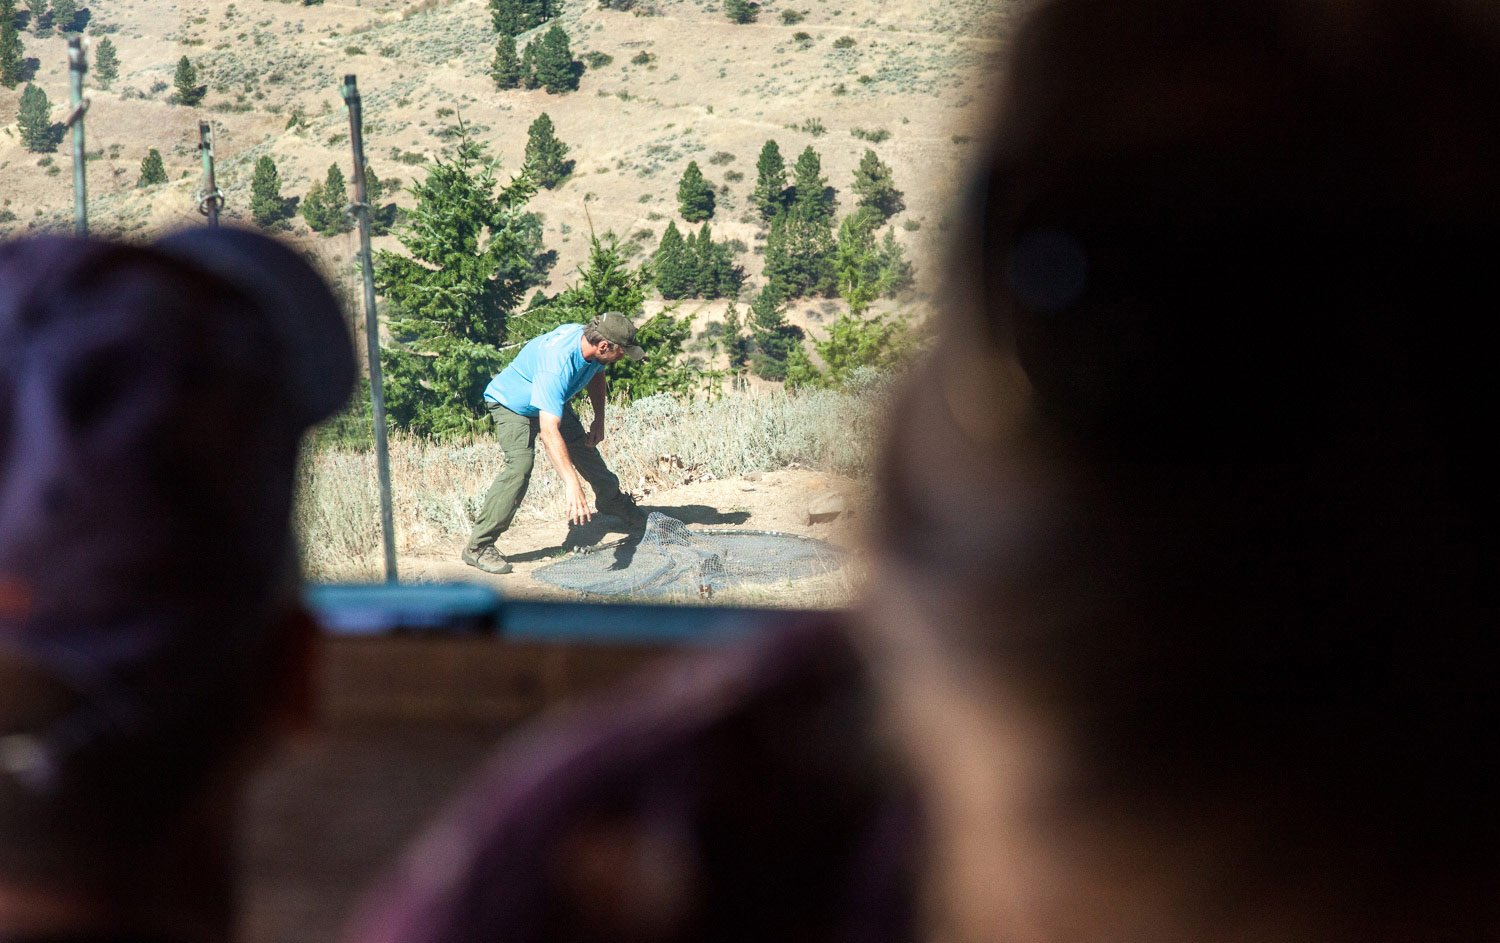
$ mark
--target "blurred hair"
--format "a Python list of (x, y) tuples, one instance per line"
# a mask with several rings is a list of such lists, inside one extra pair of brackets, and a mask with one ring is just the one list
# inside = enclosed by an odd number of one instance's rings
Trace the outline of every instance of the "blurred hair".
[(888, 506), (876, 537), (888, 559), (915, 572), (933, 625), (954, 662), (977, 663), (1046, 710), (1079, 762), (1063, 804), (1077, 818), (1192, 823), (1213, 834), (1243, 886), (1311, 893), (1346, 916), (1493, 931), (1500, 836), (1496, 616), (1500, 579), (1491, 435), (1498, 409), (1491, 353), (1466, 333), (1473, 318), (1500, 308), (1500, 35), (1493, 6), (1449, 0), (1338, 3), (1301, 0), (1058, 0), (1040, 5), (1021, 31), (990, 157), (953, 256), (954, 293), (942, 346), (916, 374), (898, 411), (923, 421), (896, 423), (881, 473)]

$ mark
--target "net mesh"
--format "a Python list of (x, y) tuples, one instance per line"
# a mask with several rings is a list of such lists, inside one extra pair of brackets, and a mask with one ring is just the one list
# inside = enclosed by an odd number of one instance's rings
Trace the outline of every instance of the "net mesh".
[(844, 552), (819, 540), (788, 534), (753, 531), (694, 531), (681, 521), (659, 512), (650, 513), (643, 536), (584, 551), (538, 569), (534, 575), (543, 581), (587, 595), (612, 596), (625, 595), (651, 597), (677, 595), (710, 596), (719, 591), (738, 586), (780, 584), (831, 573), (843, 566)]

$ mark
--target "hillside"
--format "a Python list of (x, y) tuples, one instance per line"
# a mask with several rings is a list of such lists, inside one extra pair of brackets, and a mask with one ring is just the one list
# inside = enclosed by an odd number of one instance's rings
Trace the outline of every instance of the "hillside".
[[(747, 209), (758, 151), (768, 137), (777, 140), (789, 163), (808, 144), (816, 148), (845, 213), (852, 171), (867, 146), (892, 167), (908, 208), (892, 222), (918, 267), (917, 289), (902, 306), (919, 306), (934, 281), (933, 249), (943, 238), (946, 211), (974, 145), (970, 141), (1013, 10), (974, 0), (771, 1), (753, 24), (733, 25), (715, 0), (643, 0), (631, 13), (601, 8), (592, 0), (569, 0), (558, 20), (571, 35), (573, 54), (602, 53), (613, 60), (584, 74), (578, 92), (498, 91), (487, 74), (495, 42), (484, 0), (359, 0), (305, 5), (277, 0), (93, 0), (82, 14), (91, 45), (107, 34), (118, 50), (121, 73), (108, 92), (93, 86), (87, 124), (92, 224), (96, 232), (139, 235), (198, 222), (194, 195), (199, 183), (196, 126), (201, 117), (214, 122), (227, 219), (247, 219), (251, 173), (256, 158), (270, 153), (281, 171), (284, 196), (299, 196), (335, 162), (348, 169), (347, 117), (337, 87), (344, 72), (357, 73), (366, 104), (367, 154), (377, 175), (410, 184), (461, 117), (501, 161), (502, 176), (519, 168), (529, 122), (546, 111), (577, 162), (572, 177), (531, 204), (545, 218), (547, 246), (559, 252), (551, 288), (568, 281), (586, 249), (588, 228), (613, 231), (649, 253), (676, 212), (676, 183), (689, 160), (697, 160), (712, 184), (724, 187), (713, 223), (716, 237), (739, 239), (748, 249), (738, 260), (758, 287), (760, 223)], [(66, 141), (53, 155), (29, 154), (20, 144), (15, 119), (20, 90), (0, 89), (0, 234), (70, 227), (71, 173)], [(59, 122), (67, 111), (66, 39), (50, 29), (41, 38), (25, 27), (22, 38)], [(352, 280), (353, 236), (317, 237), (298, 218), (291, 230)], [(208, 94), (196, 108), (171, 103), (173, 70), (183, 54), (193, 59)], [(145, 189), (135, 187), (141, 160), (150, 146), (162, 150), (170, 182)], [(815, 322), (841, 306), (802, 304), (794, 317)], [(799, 12), (802, 21), (783, 26), (784, 10)]]

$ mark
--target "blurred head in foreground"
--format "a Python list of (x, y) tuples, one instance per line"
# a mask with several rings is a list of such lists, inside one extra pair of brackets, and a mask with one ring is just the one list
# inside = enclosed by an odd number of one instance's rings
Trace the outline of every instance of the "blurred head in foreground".
[(1490, 352), (1468, 329), (1500, 308), (1500, 30), (1493, 5), (1450, 0), (1335, 2), (1312, 0), (1061, 0), (1039, 4), (1018, 35), (1001, 115), (956, 260), (957, 299), (945, 317), (945, 340), (905, 390), (904, 416), (884, 454), (880, 570), (867, 618), (935, 818), (934, 908), (956, 940), (1479, 939), (1495, 935), (1500, 871), (1500, 660), (1497, 656), (1497, 470), (1490, 447), (1500, 395)]
[(309, 625), (296, 606), (297, 573), (290, 522), (295, 457), (302, 432), (340, 407), (353, 383), (353, 353), (333, 297), (312, 269), (291, 250), (253, 233), (207, 229), (173, 235), (147, 248), (51, 237), (0, 245), (0, 938), (128, 932), (204, 940), (227, 932), (230, 813), (243, 777), (280, 728), (301, 719), (307, 706), (305, 659)]

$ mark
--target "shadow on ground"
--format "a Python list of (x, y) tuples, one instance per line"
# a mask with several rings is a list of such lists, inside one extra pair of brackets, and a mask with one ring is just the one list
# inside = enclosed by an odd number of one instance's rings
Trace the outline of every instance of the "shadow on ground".
[[(506, 555), (511, 562), (534, 562), (572, 551), (596, 547), (610, 539), (617, 541), (613, 551), (616, 559), (610, 569), (624, 569), (632, 560), (641, 535), (628, 533), (619, 520), (610, 515), (599, 514), (582, 526), (570, 526), (567, 536), (561, 545)], [(689, 505), (650, 505), (641, 507), (646, 512), (657, 511), (689, 525), (738, 525), (747, 522), (751, 515), (746, 511), (722, 512), (710, 506), (693, 504)], [(623, 539), (615, 536), (625, 534)]]

